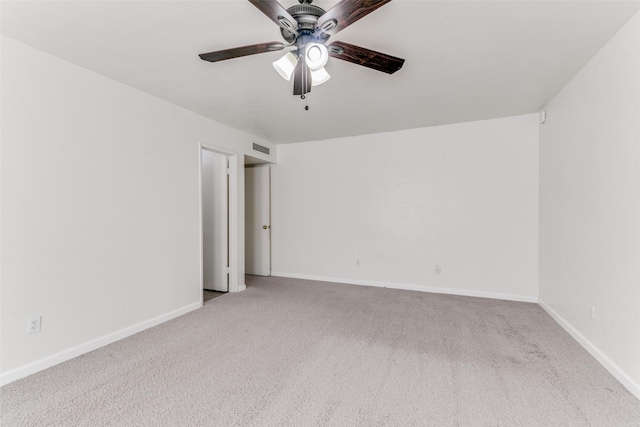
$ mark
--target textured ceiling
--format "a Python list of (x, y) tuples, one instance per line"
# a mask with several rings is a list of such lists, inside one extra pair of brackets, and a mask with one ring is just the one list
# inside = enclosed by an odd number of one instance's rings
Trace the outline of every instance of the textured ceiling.
[[(640, 8), (639, 2), (589, 1), (440, 1), (394, 0), (331, 38), (340, 40), (407, 59), (404, 68), (395, 74), (389, 75), (331, 58), (326, 68), (333, 77), (326, 83), (313, 89), (307, 100), (311, 110), (304, 111), (304, 101), (292, 95), (292, 83), (284, 81), (271, 66), (284, 52), (273, 52), (211, 64), (198, 59), (199, 53), (251, 44), (281, 40), (278, 27), (247, 1), (70, 1), (2, 1), (1, 33), (212, 119), (276, 143), (287, 143), (398, 130), (535, 112), (551, 99)], [(327, 10), (338, 1), (316, 0), (314, 4)], [(281, 4), (288, 8), (298, 1), (282, 0)]]

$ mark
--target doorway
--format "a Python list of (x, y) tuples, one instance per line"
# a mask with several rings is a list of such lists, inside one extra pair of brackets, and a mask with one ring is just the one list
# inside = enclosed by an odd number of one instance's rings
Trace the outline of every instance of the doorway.
[(203, 292), (229, 292), (229, 159), (226, 155), (202, 148), (201, 155), (202, 245), (202, 279)]
[(250, 166), (245, 168), (245, 264), (246, 274), (262, 276), (270, 276), (271, 270), (271, 229), (270, 206), (270, 168), (267, 164), (259, 166)]

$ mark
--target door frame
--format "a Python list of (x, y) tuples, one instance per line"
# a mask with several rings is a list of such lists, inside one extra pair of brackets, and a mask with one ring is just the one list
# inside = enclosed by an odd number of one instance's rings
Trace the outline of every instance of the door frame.
[(239, 214), (240, 210), (239, 201), (239, 179), (238, 175), (239, 167), (239, 154), (235, 152), (204, 142), (198, 142), (198, 193), (199, 209), (198, 213), (199, 223), (199, 258), (200, 274), (199, 287), (200, 303), (203, 304), (203, 286), (204, 282), (203, 271), (204, 264), (203, 253), (203, 215), (202, 210), (203, 206), (202, 199), (202, 150), (208, 150), (227, 157), (229, 166), (228, 185), (228, 241), (229, 255), (228, 259), (229, 267), (229, 292), (239, 292), (246, 288), (245, 284), (240, 285), (239, 268), (239, 243), (240, 239), (239, 220)]

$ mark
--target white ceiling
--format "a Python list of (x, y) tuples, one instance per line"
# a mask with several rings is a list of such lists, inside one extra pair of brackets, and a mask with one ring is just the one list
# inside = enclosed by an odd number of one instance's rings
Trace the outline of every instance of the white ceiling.
[[(640, 8), (639, 1), (439, 1), (395, 0), (357, 22), (332, 38), (407, 59), (403, 69), (392, 76), (332, 58), (326, 67), (333, 79), (314, 89), (307, 99), (311, 110), (304, 111), (304, 101), (292, 95), (292, 83), (284, 81), (270, 65), (284, 53), (273, 52), (215, 63), (200, 61), (199, 53), (258, 43), (281, 40), (279, 28), (248, 1), (70, 1), (2, 1), (1, 33), (212, 119), (279, 144), (398, 130), (536, 112), (551, 99)], [(316, 0), (314, 4), (328, 10), (336, 0)], [(297, 4), (297, 0), (280, 0), (284, 8)]]

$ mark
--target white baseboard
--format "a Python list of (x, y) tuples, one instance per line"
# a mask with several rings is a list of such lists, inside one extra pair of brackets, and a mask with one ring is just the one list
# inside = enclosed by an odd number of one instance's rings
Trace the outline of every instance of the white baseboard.
[(632, 393), (636, 398), (640, 399), (640, 385), (630, 377), (595, 345), (585, 337), (575, 328), (549, 306), (541, 300), (537, 303), (567, 332), (584, 348), (608, 371)]
[(241, 292), (247, 289), (246, 284), (240, 284), (238, 287), (238, 288), (237, 292)]
[(385, 282), (355, 279), (340, 278), (334, 277), (292, 273), (278, 272), (271, 272), (272, 276), (310, 280), (366, 286), (379, 287), (425, 292), (455, 295), (476, 297), (505, 300), (522, 302), (537, 303), (538, 297), (498, 293), (477, 291), (461, 289), (432, 287), (422, 285)]
[(112, 343), (147, 329), (165, 322), (202, 307), (202, 302), (197, 302), (151, 319), (146, 320), (136, 324), (79, 345), (70, 348), (36, 361), (4, 373), (0, 375), (0, 387), (5, 385), (76, 357)]

